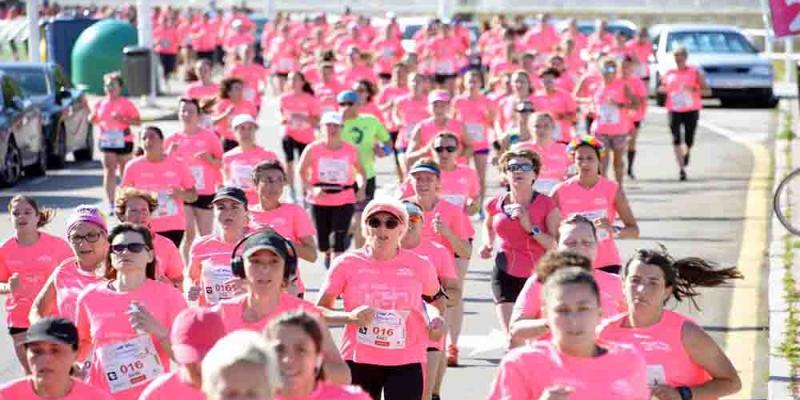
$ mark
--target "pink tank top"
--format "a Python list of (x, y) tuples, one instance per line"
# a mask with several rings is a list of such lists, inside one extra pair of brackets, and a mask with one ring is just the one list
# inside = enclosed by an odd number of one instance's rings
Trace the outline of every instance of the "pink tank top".
[(626, 103), (628, 100), (624, 90), (625, 85), (623, 81), (617, 79), (606, 85), (600, 85), (592, 97), (595, 114), (595, 118), (591, 126), (591, 130), (592, 134), (615, 135), (625, 135), (631, 132), (632, 122), (629, 110), (619, 105), (621, 103)]
[(522, 142), (514, 145), (512, 149), (518, 148), (528, 150), (536, 153), (540, 156), (541, 164), (541, 169), (534, 183), (534, 189), (542, 194), (550, 195), (557, 184), (563, 181), (568, 174), (568, 171), (571, 164), (567, 151), (567, 146), (559, 142), (552, 142), (546, 146), (530, 142)]
[(463, 144), (464, 143), (462, 123), (456, 119), (449, 118), (444, 126), (437, 125), (434, 121), (434, 117), (428, 118), (419, 123), (420, 135), (420, 142), (418, 145), (423, 146), (427, 145), (435, 136), (441, 132), (451, 132), (456, 134)]
[(666, 73), (662, 80), (667, 92), (666, 101), (666, 107), (669, 111), (680, 112), (684, 112), (700, 110), (702, 107), (701, 95), (699, 91), (699, 84), (698, 71), (694, 68), (688, 66), (685, 70), (674, 69)]
[(694, 361), (687, 352), (682, 340), (682, 331), (684, 324), (694, 322), (689, 318), (670, 310), (663, 310), (661, 321), (651, 326), (642, 328), (626, 328), (621, 325), (630, 314), (624, 313), (606, 321), (600, 329), (600, 337), (604, 340), (633, 345), (645, 359), (648, 372), (648, 384), (656, 383), (669, 385), (673, 387), (701, 385), (711, 379), (710, 374)]
[[(587, 189), (579, 184), (579, 177), (575, 176), (569, 179), (555, 187), (553, 194), (557, 201), (562, 218), (566, 219), (575, 214), (580, 214), (593, 221), (605, 217), (613, 224), (616, 219), (616, 212), (615, 201), (618, 189), (618, 185), (614, 182), (600, 176), (598, 182), (591, 188)], [(597, 232), (598, 237), (597, 256), (594, 263), (595, 268), (613, 265), (621, 265), (621, 259), (613, 236), (608, 231), (602, 230)]]
[(333, 150), (328, 148), (322, 140), (311, 143), (305, 150), (310, 161), (311, 175), (311, 181), (312, 185), (328, 184), (341, 186), (345, 189), (335, 193), (330, 192), (317, 194), (313, 191), (309, 192), (306, 200), (312, 204), (324, 206), (336, 206), (356, 203), (356, 197), (354, 187), (355, 182), (354, 167), (358, 158), (358, 151), (354, 146), (348, 143), (343, 143), (339, 149)]
[(103, 278), (93, 273), (86, 272), (79, 267), (76, 259), (72, 259), (67, 260), (58, 267), (54, 281), (56, 293), (58, 315), (71, 321), (76, 322), (76, 309), (78, 296), (82, 293), (85, 288), (93, 284), (101, 282)]

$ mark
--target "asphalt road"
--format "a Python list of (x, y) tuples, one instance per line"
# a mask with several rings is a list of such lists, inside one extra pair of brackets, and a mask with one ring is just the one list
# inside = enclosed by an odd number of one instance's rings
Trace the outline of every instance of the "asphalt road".
[[(720, 134), (722, 130), (739, 139), (767, 145), (777, 122), (777, 112), (770, 110), (746, 109), (721, 109), (711, 106), (702, 113), (701, 120), (707, 124), (700, 128), (688, 171), (689, 181), (679, 183), (664, 111), (652, 106), (640, 136), (636, 169), (638, 180), (626, 182), (625, 187), (641, 229), (641, 239), (620, 242), (621, 253), (627, 258), (635, 249), (662, 243), (676, 256), (699, 256), (711, 258), (724, 265), (735, 265), (739, 257), (745, 217), (745, 200), (755, 159), (746, 146)], [(465, 326), (462, 341), (462, 367), (448, 370), (441, 396), (445, 399), (480, 399), (488, 390), (496, 367), (503, 354), (489, 285), (490, 263), (475, 257), (467, 277)], [(56, 220), (45, 229), (52, 233), (63, 234), (69, 210), (80, 204), (102, 202), (100, 163), (70, 163), (66, 169), (50, 173), (45, 177), (21, 182), (17, 187), (0, 191), (0, 230), (3, 238), (13, 233), (6, 209), (9, 198), (18, 193), (33, 195), (46, 206), (59, 210)], [(731, 305), (735, 289), (723, 288), (707, 291), (698, 302), (703, 312), (691, 312), (732, 355), (740, 352), (740, 344), (730, 337)], [(260, 142), (269, 149), (280, 153), (275, 100), (265, 100), (261, 118)], [(9, 337), (3, 332), (0, 336), (0, 383), (19, 376), (22, 371), (16, 364)], [(324, 268), (320, 265), (301, 265), (303, 277), (313, 299), (323, 277)], [(739, 399), (766, 398), (766, 372), (760, 371), (753, 390), (731, 397)], [(378, 185), (382, 186), (395, 181), (393, 164), (389, 158), (378, 161)], [(766, 295), (757, 287), (753, 301), (758, 312), (766, 313), (765, 302), (757, 301)], [(177, 126), (177, 120), (157, 123), (166, 132), (173, 132)], [(759, 337), (757, 353), (766, 357), (768, 349)], [(753, 368), (749, 363), (743, 363), (738, 369)], [(757, 333), (761, 327), (749, 326)], [(0, 321), (6, 319), (0, 309)]]

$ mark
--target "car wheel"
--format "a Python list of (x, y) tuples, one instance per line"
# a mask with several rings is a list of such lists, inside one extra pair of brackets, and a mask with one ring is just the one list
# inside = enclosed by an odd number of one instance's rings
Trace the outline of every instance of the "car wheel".
[(93, 160), (94, 146), (93, 129), (92, 125), (89, 125), (86, 136), (86, 141), (85, 148), (73, 152), (74, 157), (76, 161), (84, 162)]
[(720, 103), (723, 108), (736, 108), (741, 106), (741, 101), (736, 99), (724, 98), (720, 98)]
[(48, 154), (47, 147), (46, 143), (43, 143), (40, 149), (37, 159), (36, 163), (26, 168), (26, 175), (31, 176), (41, 176), (45, 175), (47, 170), (48, 164)]
[(22, 174), (23, 168), (22, 156), (19, 149), (13, 139), (8, 142), (3, 170), (0, 173), (0, 187), (9, 187), (15, 185), (19, 180)]
[(54, 139), (50, 146), (50, 151), (48, 151), (48, 167), (52, 169), (61, 169), (65, 167), (66, 161), (67, 146), (66, 143), (66, 133), (63, 125), (59, 125)]

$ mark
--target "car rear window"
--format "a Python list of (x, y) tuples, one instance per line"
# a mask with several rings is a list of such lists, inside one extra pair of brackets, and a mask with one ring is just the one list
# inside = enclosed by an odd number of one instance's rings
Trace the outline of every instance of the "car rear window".
[(695, 32), (676, 32), (670, 33), (667, 39), (667, 53), (680, 46), (685, 47), (689, 53), (717, 53), (742, 54), (757, 53), (756, 49), (751, 45), (743, 35), (735, 32), (705, 31), (699, 31)]
[(20, 85), (25, 96), (39, 96), (48, 94), (48, 88), (46, 76), (44, 72), (39, 70), (8, 69), (4, 71), (14, 78)]

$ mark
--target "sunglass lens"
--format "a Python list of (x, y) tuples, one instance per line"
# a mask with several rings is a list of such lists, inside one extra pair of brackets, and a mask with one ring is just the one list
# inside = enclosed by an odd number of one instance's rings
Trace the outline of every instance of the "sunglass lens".
[(399, 220), (393, 218), (385, 221), (384, 224), (387, 229), (396, 229), (399, 224)]
[(373, 228), (377, 228), (381, 226), (381, 222), (379, 219), (375, 218), (369, 218), (367, 222), (370, 227)]

